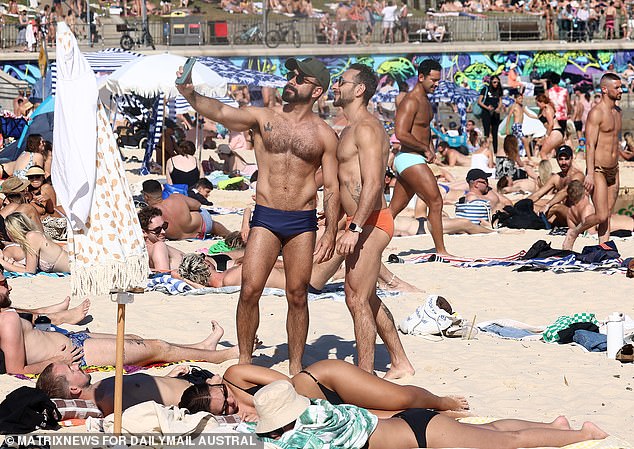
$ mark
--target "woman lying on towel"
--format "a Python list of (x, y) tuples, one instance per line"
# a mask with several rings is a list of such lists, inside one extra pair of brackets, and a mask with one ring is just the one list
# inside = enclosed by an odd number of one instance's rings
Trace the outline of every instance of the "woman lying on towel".
[(11, 240), (19, 245), (22, 250), (20, 256), (10, 258), (3, 254), (0, 262), (5, 270), (18, 272), (35, 273), (39, 271), (46, 272), (70, 272), (68, 253), (61, 247), (36, 228), (32, 220), (22, 213), (15, 212), (6, 217), (5, 224), (7, 235)]
[(583, 441), (605, 439), (608, 435), (591, 422), (585, 422), (580, 430), (572, 430), (567, 419), (561, 416), (549, 423), (534, 422), (512, 419), (505, 419), (478, 425), (462, 423), (427, 408), (413, 408), (394, 414), (389, 418), (377, 418), (363, 408), (352, 405), (333, 405), (327, 401), (308, 398), (296, 392), (288, 381), (282, 380), (270, 384), (256, 394), (254, 400), (259, 419), (256, 427), (251, 423), (246, 425), (248, 431), (257, 433), (262, 440), (284, 447), (309, 447), (308, 443), (312, 441), (328, 441), (323, 446), (334, 447), (381, 449), (398, 449), (436, 447), (459, 447), (508, 449), (515, 448), (553, 446), (559, 447)]
[(252, 365), (234, 365), (228, 368), (223, 377), (216, 375), (204, 384), (191, 386), (183, 393), (179, 407), (186, 408), (192, 413), (207, 411), (217, 415), (238, 413), (244, 421), (257, 419), (253, 399), (253, 395), (264, 386), (278, 380), (289, 380), (299, 393), (310, 398), (326, 399), (332, 404), (352, 404), (369, 409), (374, 414), (379, 417), (391, 417), (397, 412), (416, 407), (429, 408), (443, 411), (448, 410), (463, 412), (469, 408), (467, 400), (459, 396), (438, 396), (420, 387), (409, 385), (399, 385), (370, 374), (356, 366), (340, 360), (330, 359), (314, 363), (291, 378), (277, 371), (268, 368)]

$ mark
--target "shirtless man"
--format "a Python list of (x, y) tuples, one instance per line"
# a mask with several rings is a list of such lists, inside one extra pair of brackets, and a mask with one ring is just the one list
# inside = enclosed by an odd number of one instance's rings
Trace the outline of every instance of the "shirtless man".
[[(52, 398), (89, 400), (95, 403), (105, 416), (114, 412), (114, 394), (115, 376), (109, 377), (91, 384), (91, 375), (83, 370), (77, 363), (68, 364), (56, 362), (48, 365), (42, 372), (38, 378), (36, 387)], [(155, 376), (143, 373), (136, 373), (123, 376), (123, 410), (146, 401), (153, 401), (167, 406), (178, 405), (184, 391), (193, 384), (177, 376), (189, 373), (189, 367), (185, 365), (178, 365), (165, 376)]]
[(448, 255), (443, 238), (442, 215), (443, 201), (435, 178), (427, 164), (435, 162), (435, 154), (433, 149), (430, 145), (431, 137), (430, 123), (433, 118), (433, 111), (427, 96), (435, 91), (441, 78), (442, 66), (435, 60), (428, 59), (421, 62), (418, 71), (418, 83), (404, 98), (397, 109), (395, 124), (396, 136), (401, 144), (401, 149), (394, 159), (394, 166), (398, 175), (391, 202), (389, 207), (393, 217), (397, 216), (407, 205), (414, 194), (422, 198), (429, 207), (429, 221), (431, 225), (431, 232), (437, 254)]
[(530, 152), (530, 141), (528, 137), (523, 134), (523, 123), (525, 114), (532, 118), (537, 119), (537, 116), (526, 108), (523, 102), (524, 100), (524, 94), (519, 90), (514, 96), (514, 102), (509, 111), (506, 123), (506, 135), (512, 134), (517, 138), (520, 145), (520, 156), (533, 156)]
[[(190, 81), (178, 86), (179, 91), (199, 113), (235, 131), (253, 130), (255, 154), (259, 171), (256, 193), (256, 202), (243, 263), (241, 288), (237, 311), (237, 330), (241, 364), (251, 364), (253, 343), (259, 323), (259, 299), (281, 248), (283, 253), (288, 308), (286, 325), (288, 337), (290, 375), (294, 375), (302, 370), (302, 359), (307, 337), (309, 321), (307, 295), (314, 255), (316, 264), (332, 258), (337, 230), (337, 219), (340, 208), (336, 158), (337, 137), (333, 130), (312, 111), (313, 105), (330, 87), (330, 74), (322, 62), (314, 58), (299, 59), (289, 58), (286, 62), (288, 82), (283, 91), (282, 98), (286, 104), (272, 108), (244, 107), (239, 110), (195, 93)], [(326, 218), (326, 231), (315, 247), (315, 233), (317, 229), (315, 172), (322, 166), (324, 184), (323, 205)]]
[(438, 152), (441, 157), (441, 161), (437, 162), (439, 166), (454, 166), (471, 167), (471, 158), (450, 147), (447, 142), (441, 141), (438, 145)]
[(607, 73), (602, 76), (600, 84), (601, 92), (601, 101), (590, 111), (586, 124), (586, 176), (584, 182), (586, 190), (591, 193), (595, 209), (595, 213), (586, 217), (583, 221), (576, 226), (569, 229), (563, 244), (563, 249), (572, 250), (575, 240), (579, 234), (597, 225), (599, 243), (603, 243), (609, 240), (610, 228), (610, 217), (618, 195), (619, 188), (618, 151), (622, 120), (621, 110), (615, 103), (621, 99), (621, 80), (619, 76), (613, 73)]
[(491, 213), (494, 213), (508, 205), (512, 205), (511, 201), (503, 195), (499, 195), (495, 190), (490, 187), (488, 181), (489, 174), (479, 169), (470, 169), (466, 176), (466, 180), (469, 186), (469, 190), (465, 197), (466, 203), (479, 199), (486, 200), (490, 202)]
[[(594, 214), (595, 210), (586, 191), (582, 182), (574, 179), (567, 187), (567, 193), (570, 205), (567, 219), (569, 228), (573, 228), (583, 221), (587, 217)], [(634, 232), (634, 218), (626, 215), (615, 214), (611, 214), (610, 219), (610, 231), (624, 230)], [(596, 233), (596, 229), (593, 228), (588, 231), (591, 233)]]
[(374, 356), (377, 331), (387, 348), (392, 364), (385, 378), (397, 378), (414, 373), (414, 369), (407, 358), (399, 338), (391, 313), (376, 294), (376, 285), (381, 263), (381, 255), (393, 236), (394, 222), (382, 193), (386, 165), (390, 149), (388, 136), (380, 122), (367, 110), (368, 102), (376, 91), (377, 79), (370, 68), (362, 64), (353, 64), (333, 84), (334, 106), (342, 107), (349, 124), (341, 133), (337, 150), (339, 186), (342, 207), (347, 216), (347, 229), (337, 241), (337, 252), (346, 257), (345, 295), (347, 304), (353, 319), (359, 367), (368, 372), (374, 372)]
[(40, 316), (44, 315), (49, 318), (51, 324), (56, 325), (60, 325), (64, 323), (71, 324), (77, 324), (85, 318), (88, 312), (90, 305), (90, 299), (84, 300), (81, 304), (69, 310), (70, 297), (66, 297), (64, 301), (54, 305), (42, 307), (34, 309), (26, 309), (13, 307), (10, 297), (10, 293), (12, 289), (0, 268), (0, 313), (14, 311), (22, 315), (26, 319), (34, 324), (36, 319)]
[(542, 187), (528, 197), (536, 204), (542, 197), (550, 192), (554, 192), (554, 196), (539, 208), (536, 207), (537, 212), (543, 212), (546, 216), (549, 222), (564, 226), (566, 225), (566, 219), (568, 212), (568, 206), (566, 203), (567, 193), (566, 188), (574, 179), (583, 182), (584, 177), (582, 172), (577, 169), (573, 166), (573, 149), (567, 145), (561, 145), (556, 152), (556, 159), (561, 171), (552, 175)]
[(143, 183), (142, 191), (144, 199), (149, 206), (155, 207), (161, 210), (163, 218), (169, 225), (166, 229), (165, 235), (167, 239), (176, 240), (191, 238), (203, 238), (214, 235), (224, 237), (230, 233), (225, 226), (212, 218), (210, 214), (197, 200), (175, 192), (163, 201), (162, 196), (162, 186), (158, 180), (148, 180)]
[[(34, 328), (33, 324), (12, 311), (1, 311), (0, 316), (0, 349), (4, 353), (6, 370), (9, 374), (39, 374), (49, 363), (58, 362), (67, 364), (78, 363), (82, 366), (91, 365), (115, 365), (115, 356), (116, 336), (111, 334), (100, 334), (85, 332), (70, 333), (66, 335), (56, 331), (44, 331)], [(126, 335), (124, 350), (124, 365), (145, 365), (157, 362), (173, 362), (187, 359), (208, 361), (214, 363), (219, 363), (235, 358), (237, 354), (236, 348), (216, 350), (218, 329), (214, 330), (206, 339), (196, 344), (178, 345), (159, 340), (150, 340), (131, 335)], [(0, 283), (0, 292), (7, 288)]]
[(148, 206), (139, 211), (138, 216), (149, 257), (149, 266), (155, 271), (168, 271), (177, 269), (182, 260), (184, 253), (178, 249), (170, 247), (165, 243), (166, 237), (166, 231), (169, 227), (169, 223), (164, 220), (161, 209)]

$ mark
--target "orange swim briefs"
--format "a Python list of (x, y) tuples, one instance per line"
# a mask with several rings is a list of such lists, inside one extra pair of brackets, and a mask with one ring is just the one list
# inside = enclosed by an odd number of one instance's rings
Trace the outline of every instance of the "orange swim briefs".
[[(371, 225), (382, 230), (387, 233), (391, 240), (393, 236), (394, 232), (394, 221), (391, 213), (388, 208), (373, 211), (363, 226)], [(347, 217), (347, 227), (351, 222), (353, 217)]]

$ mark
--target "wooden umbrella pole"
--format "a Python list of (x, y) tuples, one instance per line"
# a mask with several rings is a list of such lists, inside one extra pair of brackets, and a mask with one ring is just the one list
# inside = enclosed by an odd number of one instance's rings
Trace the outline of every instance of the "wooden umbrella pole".
[(115, 297), (114, 301), (117, 303), (117, 324), (116, 347), (115, 376), (114, 399), (114, 433), (120, 435), (122, 431), (123, 391), (123, 371), (124, 353), (125, 319), (126, 304), (131, 304), (135, 298), (132, 293), (113, 290), (111, 293), (111, 300), (114, 293)]
[(123, 388), (123, 372), (124, 350), (125, 320), (125, 303), (119, 303), (117, 306), (117, 324), (116, 347), (115, 381), (114, 398), (114, 433), (120, 436), (122, 429)]

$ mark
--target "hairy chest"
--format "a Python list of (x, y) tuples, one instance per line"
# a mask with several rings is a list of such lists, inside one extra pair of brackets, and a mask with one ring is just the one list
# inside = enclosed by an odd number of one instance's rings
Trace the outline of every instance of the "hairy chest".
[(298, 124), (276, 118), (276, 119), (266, 120), (260, 127), (261, 138), (266, 151), (273, 154), (282, 155), (287, 154), (298, 158), (308, 163), (316, 163), (320, 160), (323, 153), (323, 146), (317, 127), (311, 124)]

